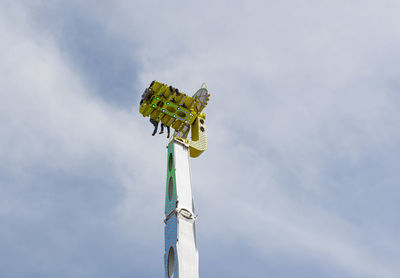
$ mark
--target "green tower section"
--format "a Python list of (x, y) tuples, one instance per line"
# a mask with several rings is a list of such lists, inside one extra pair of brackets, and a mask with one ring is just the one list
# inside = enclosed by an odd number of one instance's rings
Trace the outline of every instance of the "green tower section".
[(173, 140), (167, 147), (168, 151), (167, 162), (167, 174), (166, 187), (165, 212), (165, 216), (167, 216), (173, 211), (174, 211), (177, 205), (176, 181), (175, 159), (174, 146)]

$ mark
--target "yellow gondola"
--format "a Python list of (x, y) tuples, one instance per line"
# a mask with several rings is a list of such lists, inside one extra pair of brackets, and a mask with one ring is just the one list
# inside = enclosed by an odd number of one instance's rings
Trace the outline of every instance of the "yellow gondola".
[[(144, 117), (148, 117), (167, 126), (174, 128), (175, 132), (173, 138), (178, 138), (185, 141), (189, 145), (191, 157), (198, 157), (206, 148), (205, 118), (205, 114), (200, 112), (207, 106), (210, 95), (205, 84), (191, 97), (181, 92), (177, 89), (157, 81), (153, 81), (143, 94), (139, 111)], [(187, 137), (190, 130), (192, 130), (192, 140), (188, 140)]]

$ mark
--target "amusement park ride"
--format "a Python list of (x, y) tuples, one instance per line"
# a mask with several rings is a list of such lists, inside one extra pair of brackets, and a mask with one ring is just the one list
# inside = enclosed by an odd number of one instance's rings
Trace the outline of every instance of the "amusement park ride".
[[(191, 97), (170, 86), (159, 82), (153, 81), (143, 94), (139, 111), (145, 117), (149, 117), (154, 121), (176, 129), (168, 145), (165, 211), (165, 248), (164, 261), (166, 278), (199, 278), (198, 259), (198, 252), (196, 244), (195, 213), (192, 192), (189, 157), (195, 158), (202, 154), (207, 148), (205, 120), (205, 114), (201, 112), (206, 106), (210, 96), (205, 84)], [(188, 137), (190, 130), (191, 134), (190, 140)]]

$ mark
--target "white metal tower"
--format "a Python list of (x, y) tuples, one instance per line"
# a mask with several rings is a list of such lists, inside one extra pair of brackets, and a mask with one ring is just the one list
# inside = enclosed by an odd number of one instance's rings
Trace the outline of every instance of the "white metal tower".
[[(141, 98), (139, 112), (145, 117), (150, 117), (151, 121), (155, 127), (153, 135), (156, 133), (159, 122), (168, 127), (168, 135), (170, 126), (176, 130), (167, 148), (168, 152), (165, 209), (165, 250), (164, 261), (166, 278), (199, 278), (198, 253), (196, 243), (195, 216), (192, 191), (189, 157), (195, 158), (201, 155), (207, 148), (207, 140), (205, 122), (206, 115), (201, 111), (207, 106), (210, 95), (204, 82), (201, 87), (191, 98), (177, 89), (154, 80), (145, 90)], [(191, 131), (191, 138), (187, 138)]]
[(181, 140), (174, 139), (168, 146), (167, 180), (165, 206), (165, 253), (164, 257), (165, 265), (165, 278), (199, 278), (198, 257), (198, 252), (196, 244), (196, 233), (195, 224), (196, 218), (194, 210), (189, 159), (189, 146)]

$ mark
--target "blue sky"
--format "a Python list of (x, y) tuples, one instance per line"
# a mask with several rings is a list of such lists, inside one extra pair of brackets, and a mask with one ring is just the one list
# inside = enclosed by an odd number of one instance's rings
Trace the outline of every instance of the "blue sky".
[(210, 105), (206, 108), (209, 149), (200, 158), (192, 160), (192, 176), (198, 220), (198, 241), (201, 277), (365, 277), (394, 278), (400, 275), (399, 229), (400, 100), (399, 93), (400, 2), (391, 0), (371, 1), (170, 1), (14, 1), (2, 0), (0, 4), (0, 124), (1, 128), (0, 145), (0, 277), (163, 277), (163, 208), (166, 167), (166, 139), (162, 136), (151, 137), (152, 127), (138, 112), (138, 100), (144, 88), (154, 79), (171, 84), (191, 95), (206, 81), (211, 95)]

